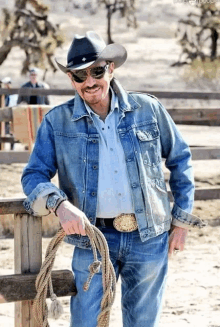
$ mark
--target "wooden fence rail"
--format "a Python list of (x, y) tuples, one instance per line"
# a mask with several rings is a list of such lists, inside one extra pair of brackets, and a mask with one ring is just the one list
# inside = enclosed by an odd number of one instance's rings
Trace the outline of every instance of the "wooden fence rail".
[[(195, 109), (188, 108), (174, 109), (170, 109), (168, 108), (167, 110), (176, 124), (198, 125), (219, 126), (220, 126), (220, 108), (211, 108), (213, 109), (205, 108), (198, 108), (200, 109), (194, 108)], [(0, 111), (0, 122), (14, 121), (13, 120), (13, 115), (12, 108), (1, 108)], [(48, 112), (51, 107), (49, 105), (48, 107)], [(31, 106), (28, 107), (37, 107), (33, 105)]]
[[(39, 327), (34, 319), (32, 311), (33, 301), (36, 294), (35, 287), (35, 281), (42, 263), (42, 218), (32, 216), (26, 213), (23, 207), (22, 203), (24, 199), (4, 199), (0, 201), (0, 215), (9, 214), (14, 214), (14, 257), (15, 275), (0, 276), (0, 303), (11, 302), (15, 302), (15, 314), (14, 327)], [(52, 273), (52, 280), (55, 293), (58, 296), (76, 295), (76, 289), (72, 272), (67, 270), (59, 270)]]
[[(159, 98), (166, 99), (185, 99), (210, 100), (219, 100), (220, 98), (220, 93), (218, 92), (202, 92), (180, 91), (169, 91), (167, 90), (163, 91), (152, 89), (148, 89), (150, 90), (137, 90), (139, 91), (134, 90), (134, 92), (139, 92), (149, 94), (151, 94)], [(26, 88), (14, 88), (9, 90), (0, 88), (0, 95), (12, 94), (27, 95), (43, 95), (66, 96), (73, 96), (76, 92), (72, 89), (48, 89)]]
[[(220, 147), (191, 147), (192, 156), (193, 160), (205, 160), (220, 159)], [(0, 164), (23, 163), (27, 163), (30, 155), (29, 151), (2, 151), (4, 150), (0, 151)]]

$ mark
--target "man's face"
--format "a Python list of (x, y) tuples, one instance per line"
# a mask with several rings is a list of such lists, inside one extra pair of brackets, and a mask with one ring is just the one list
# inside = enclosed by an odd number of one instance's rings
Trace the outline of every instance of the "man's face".
[[(102, 66), (103, 67), (107, 64), (104, 60), (102, 62), (94, 64), (88, 68), (83, 71), (87, 71), (87, 77), (85, 81), (81, 83), (75, 81), (72, 76), (71, 73), (67, 73), (75, 90), (76, 90), (82, 99), (86, 101), (89, 105), (94, 105), (100, 103), (104, 100), (105, 100), (108, 95), (109, 92), (110, 82), (113, 77), (114, 65), (113, 61), (107, 66), (106, 67), (106, 71), (102, 78), (98, 79), (91, 76), (90, 71), (91, 68), (98, 67)], [(73, 73), (74, 75), (74, 71), (73, 69)]]
[(33, 72), (31, 73), (30, 74), (30, 80), (32, 84), (36, 84), (37, 82), (37, 74)]

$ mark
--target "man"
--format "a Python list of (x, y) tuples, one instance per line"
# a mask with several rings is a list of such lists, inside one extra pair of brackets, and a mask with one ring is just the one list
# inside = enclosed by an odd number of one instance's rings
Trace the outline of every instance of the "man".
[[(17, 104), (24, 103), (32, 105), (37, 104), (44, 104), (49, 105), (49, 100), (47, 96), (33, 95), (19, 95), (19, 97), (17, 103)], [(22, 85), (21, 88), (46, 88), (46, 87), (45, 83), (39, 82), (38, 81), (38, 71), (40, 71), (36, 68), (31, 68), (29, 74), (30, 81)]]
[[(11, 107), (16, 106), (17, 102), (17, 98), (18, 98), (17, 94), (11, 94), (9, 95), (5, 95), (5, 106), (7, 107)], [(12, 81), (10, 77), (6, 77), (2, 79), (1, 82), (3, 84), (4, 88), (9, 89), (11, 89)]]
[[(123, 327), (156, 327), (158, 323), (167, 271), (168, 251), (168, 232), (171, 228), (169, 251), (170, 255), (175, 249), (183, 251), (188, 225), (201, 225), (201, 221), (191, 214), (194, 190), (190, 151), (169, 115), (157, 99), (151, 96), (138, 93), (127, 93), (114, 77), (114, 71), (125, 62), (127, 55), (125, 48), (118, 44), (107, 45), (95, 32), (90, 31), (84, 36), (75, 35), (67, 56), (67, 67), (58, 63), (59, 68), (67, 74), (76, 93), (75, 98), (51, 110), (45, 117), (39, 130), (34, 149), (29, 162), (23, 173), (22, 180), (24, 191), (28, 196), (24, 203), (25, 207), (29, 213), (37, 215), (46, 215), (52, 210), (59, 218), (61, 224), (67, 235), (66, 241), (75, 245), (72, 267), (78, 292), (76, 296), (71, 298), (71, 327), (95, 327), (100, 309), (100, 303), (102, 296), (102, 287), (101, 274), (96, 274), (87, 293), (82, 290), (88, 275), (88, 268), (93, 259), (90, 243), (85, 231), (83, 217), (87, 217), (90, 222), (98, 227), (106, 237), (117, 278), (121, 275), (122, 283)], [(174, 205), (171, 213), (169, 201), (161, 165), (162, 157), (166, 158), (166, 165), (171, 171), (170, 184), (174, 199)], [(57, 170), (59, 178), (59, 189), (49, 182)]]
[[(18, 97), (17, 94), (10, 94), (6, 95), (5, 96), (5, 107), (13, 107), (17, 105), (17, 101)], [(2, 79), (1, 82), (2, 83), (4, 88), (9, 89), (7, 90), (11, 89), (12, 81), (10, 77), (6, 77)], [(5, 134), (8, 135), (12, 135), (10, 126), (10, 122), (5, 122)], [(14, 148), (14, 143), (12, 142), (10, 146), (11, 150), (15, 149)]]

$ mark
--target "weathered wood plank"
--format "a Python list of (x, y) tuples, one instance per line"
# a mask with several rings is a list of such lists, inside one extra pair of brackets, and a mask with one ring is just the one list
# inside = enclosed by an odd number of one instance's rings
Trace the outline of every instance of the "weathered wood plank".
[[(14, 274), (16, 275), (0, 276), (0, 303), (21, 301), (28, 300), (32, 300), (36, 297), (35, 281), (38, 274)], [(72, 296), (76, 295), (76, 289), (72, 272), (68, 270), (61, 270), (57, 271), (52, 271), (52, 280), (54, 292), (58, 297), (65, 296)], [(47, 297), (51, 296), (48, 289), (48, 293)]]
[[(38, 273), (40, 269), (42, 262), (42, 219), (26, 214), (16, 214), (14, 218), (14, 254), (15, 272), (16, 274), (33, 273)], [(27, 301), (17, 302), (15, 304), (15, 327), (38, 327), (35, 320), (33, 316), (32, 309), (33, 303), (32, 299)]]
[[(220, 188), (212, 187), (214, 188), (207, 189), (209, 188), (204, 188), (196, 189), (195, 192), (195, 200), (209, 200), (220, 199)], [(170, 200), (173, 201), (172, 193), (170, 191), (168, 192)]]
[(8, 107), (9, 108), (5, 107), (7, 108), (1, 108), (0, 111), (0, 121), (1, 121), (4, 122), (2, 121), (7, 122), (12, 121), (13, 117), (12, 112), (12, 108)]
[(19, 198), (15, 199), (11, 198), (7, 198), (3, 199), (0, 199), (0, 215), (11, 214), (18, 214), (27, 213), (25, 210), (23, 206), (23, 200), (24, 202), (25, 198)]
[(71, 89), (53, 89), (29, 88), (25, 88), (17, 89), (19, 88), (15, 88), (13, 89), (8, 90), (4, 89), (0, 89), (0, 95), (3, 94), (10, 94), (29, 95), (47, 95), (68, 96), (72, 96), (75, 94), (75, 90)]
[(220, 126), (220, 109), (218, 108), (210, 109), (206, 108), (196, 109), (197, 108), (191, 109), (186, 108), (184, 109), (167, 109), (167, 110), (176, 124), (183, 124), (198, 125), (219, 126)]
[[(173, 108), (175, 109), (167, 109), (167, 110), (175, 122), (177, 124), (206, 125), (210, 125), (219, 126), (220, 124), (220, 109), (218, 108), (196, 108), (190, 109), (192, 108), (185, 108), (177, 109)], [(0, 109), (0, 121), (12, 121), (13, 117), (12, 110), (12, 108), (2, 108), (4, 109)], [(49, 109), (48, 110), (52, 107), (49, 106), (45, 106)], [(33, 107), (37, 107), (35, 106), (30, 106)]]
[(220, 159), (220, 147), (191, 147), (192, 159), (195, 160), (205, 160), (216, 159)]
[(14, 140), (16, 139), (12, 136), (2, 136), (4, 137), (0, 137), (0, 142), (5, 143), (21, 143), (17, 140)]
[[(1, 199), (0, 202), (0, 215), (12, 214), (19, 213), (26, 213), (22, 203), (26, 199), (24, 198), (21, 199)], [(195, 194), (195, 200), (199, 200), (220, 199), (220, 187), (215, 187), (208, 189), (209, 188), (204, 188), (196, 189)], [(171, 192), (168, 193), (171, 194)]]
[(28, 162), (29, 157), (30, 155), (29, 151), (16, 151), (10, 150), (12, 151), (0, 151), (0, 164), (4, 164), (19, 163), (24, 163)]
[[(22, 163), (27, 163), (30, 155), (31, 154), (27, 151), (23, 151), (19, 152), (15, 151), (0, 151), (0, 164)], [(191, 148), (191, 149), (193, 156), (193, 160), (205, 160), (216, 159), (220, 159), (220, 147), (200, 147), (198, 148)]]
[(213, 188), (207, 189), (203, 188), (205, 189), (196, 189), (195, 194), (195, 200), (209, 200), (220, 199), (220, 188)]
[[(150, 90), (140, 90), (136, 91), (134, 90), (130, 92), (138, 92), (150, 94), (155, 96), (159, 98), (176, 99), (198, 99), (209, 100), (220, 99), (220, 93), (218, 92), (198, 92), (176, 91), (163, 91), (152, 89), (148, 89)], [(10, 90), (6, 89), (0, 89), (0, 95), (5, 94), (36, 95), (48, 95), (67, 96), (71, 96), (75, 94), (75, 91), (72, 89), (47, 89), (27, 88), (23, 88), (21, 89), (15, 88)]]

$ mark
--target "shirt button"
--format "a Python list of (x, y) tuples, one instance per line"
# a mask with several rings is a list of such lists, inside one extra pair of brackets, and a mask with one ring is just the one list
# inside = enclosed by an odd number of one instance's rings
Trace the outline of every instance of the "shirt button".
[(110, 151), (113, 151), (113, 148), (110, 148)]
[(84, 159), (83, 162), (86, 162), (86, 159)]
[(121, 196), (123, 194), (119, 193), (118, 192), (118, 196)]
[(147, 164), (147, 162), (148, 161), (144, 160), (144, 164)]
[(95, 164), (93, 167), (94, 170), (98, 168), (97, 164), (96, 166)]
[(93, 138), (92, 142), (95, 143), (98, 141), (94, 139)]
[(108, 129), (110, 129), (110, 126), (108, 126)]
[(83, 193), (85, 193), (84, 189), (82, 192)]
[(113, 172), (118, 173), (118, 171), (116, 170)]
[(96, 195), (96, 192), (92, 192), (91, 195), (94, 196)]
[(104, 128), (101, 129), (104, 130)]

